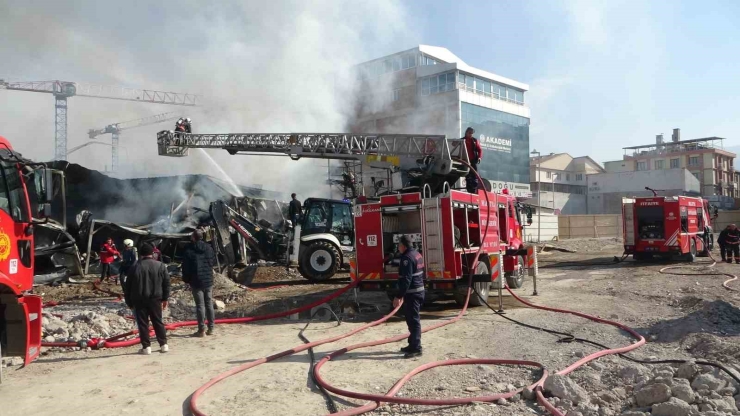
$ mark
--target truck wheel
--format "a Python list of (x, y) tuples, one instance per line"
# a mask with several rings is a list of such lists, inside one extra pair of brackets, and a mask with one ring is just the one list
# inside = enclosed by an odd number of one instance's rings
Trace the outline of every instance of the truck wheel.
[(506, 278), (507, 284), (511, 289), (517, 289), (522, 287), (525, 279), (525, 262), (523, 256), (518, 256), (518, 270), (513, 271), (506, 274)]
[(685, 256), (685, 260), (688, 262), (694, 262), (697, 256), (697, 253), (696, 244), (693, 238), (690, 241), (690, 251)]
[[(489, 292), (490, 282), (474, 282), (473, 287), (474, 289), (470, 296), (469, 305), (472, 306), (484, 306), (483, 302), (476, 293), (476, 290), (486, 302), (488, 298)], [(457, 304), (461, 306), (464, 305), (467, 294), (467, 285), (457, 287), (455, 294), (455, 300)], [(480, 260), (476, 268), (475, 274), (488, 274), (489, 272), (488, 265)], [(467, 280), (467, 277), (463, 277), (463, 280)]]
[(307, 279), (313, 281), (323, 281), (332, 277), (338, 271), (340, 255), (335, 246), (328, 242), (324, 241), (316, 241), (310, 243), (299, 259), (299, 272)]

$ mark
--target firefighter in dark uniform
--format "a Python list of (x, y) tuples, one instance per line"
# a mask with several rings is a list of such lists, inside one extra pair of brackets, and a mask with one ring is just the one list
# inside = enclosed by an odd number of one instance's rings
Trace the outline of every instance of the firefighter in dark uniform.
[(399, 245), (400, 258), (399, 265), (398, 293), (393, 302), (394, 308), (398, 306), (403, 299), (405, 317), (409, 332), (408, 346), (400, 349), (405, 353), (404, 358), (410, 358), (422, 356), (420, 309), (424, 301), (424, 261), (420, 253), (414, 249), (408, 237), (404, 235), (400, 238)]
[(720, 232), (717, 241), (720, 251), (722, 262), (726, 261), (727, 255), (726, 257), (727, 251), (727, 235), (730, 230), (730, 224), (725, 229)]
[(727, 263), (732, 263), (733, 257), (734, 257), (736, 263), (740, 265), (740, 230), (735, 224), (731, 224), (726, 239), (726, 251), (727, 255), (726, 260)]

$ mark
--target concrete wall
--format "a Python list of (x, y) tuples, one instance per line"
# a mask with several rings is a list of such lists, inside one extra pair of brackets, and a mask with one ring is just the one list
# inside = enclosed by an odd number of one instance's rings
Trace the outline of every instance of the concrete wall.
[(588, 175), (588, 192), (590, 195), (603, 193), (626, 192), (637, 192), (644, 191), (645, 185), (655, 189), (680, 189), (691, 192), (701, 192), (699, 181), (686, 169), (664, 169), (660, 170), (637, 171)]
[[(540, 241), (550, 241), (558, 237), (559, 221), (557, 216), (550, 212), (543, 212), (540, 213), (540, 218), (542, 222), (539, 231)], [(538, 214), (533, 214), (533, 222), (531, 225), (524, 227), (524, 240), (528, 242), (537, 242), (538, 238)]]
[[(540, 202), (541, 206), (553, 209), (559, 209), (561, 215), (566, 215), (587, 214), (587, 204), (586, 195), (544, 191), (542, 191)], [(533, 192), (533, 197), (525, 202), (534, 205), (538, 205), (537, 192)], [(548, 184), (544, 184), (544, 188)]]
[(581, 238), (592, 238), (615, 237), (621, 238), (623, 233), (621, 215), (572, 215), (568, 216), (558, 216), (558, 234), (560, 239)]
[(619, 160), (617, 161), (613, 161), (605, 162), (604, 165), (605, 170), (610, 173), (616, 172), (620, 172), (635, 171), (635, 164), (634, 160)]
[(714, 231), (718, 232), (725, 228), (730, 224), (735, 224), (740, 226), (740, 211), (720, 211), (717, 220), (712, 222), (712, 226)]

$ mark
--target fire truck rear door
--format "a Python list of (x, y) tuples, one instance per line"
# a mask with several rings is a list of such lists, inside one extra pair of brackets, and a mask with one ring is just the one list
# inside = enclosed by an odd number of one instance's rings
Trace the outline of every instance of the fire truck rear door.
[(383, 246), (383, 235), (381, 215), (381, 203), (373, 203), (369, 204), (355, 205), (355, 240), (357, 268), (357, 272), (358, 278), (362, 278), (371, 273), (377, 273), (379, 277), (383, 269), (383, 261), (384, 257)]

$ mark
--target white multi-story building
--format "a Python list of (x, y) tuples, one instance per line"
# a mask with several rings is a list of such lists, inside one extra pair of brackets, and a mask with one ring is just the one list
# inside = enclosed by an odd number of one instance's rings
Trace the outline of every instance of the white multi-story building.
[(549, 155), (538, 155), (530, 159), (530, 176), (533, 195), (529, 202), (535, 204), (539, 201), (539, 206), (550, 208), (563, 215), (580, 214), (585, 214), (587, 210), (587, 201), (588, 175), (603, 173), (605, 168), (588, 156), (573, 157), (567, 153), (554, 153)]
[(444, 134), (449, 138), (461, 138), (467, 126), (474, 128), (484, 150), (483, 160), (478, 170), (482, 177), (490, 181), (494, 189), (509, 188), (515, 195), (526, 196), (530, 194), (529, 139), (530, 110), (525, 103), (525, 92), (529, 89), (528, 85), (471, 66), (445, 48), (422, 45), (411, 49), (363, 63), (355, 67), (357, 83), (355, 112), (349, 127), (352, 131), (369, 133), (424, 134)]

